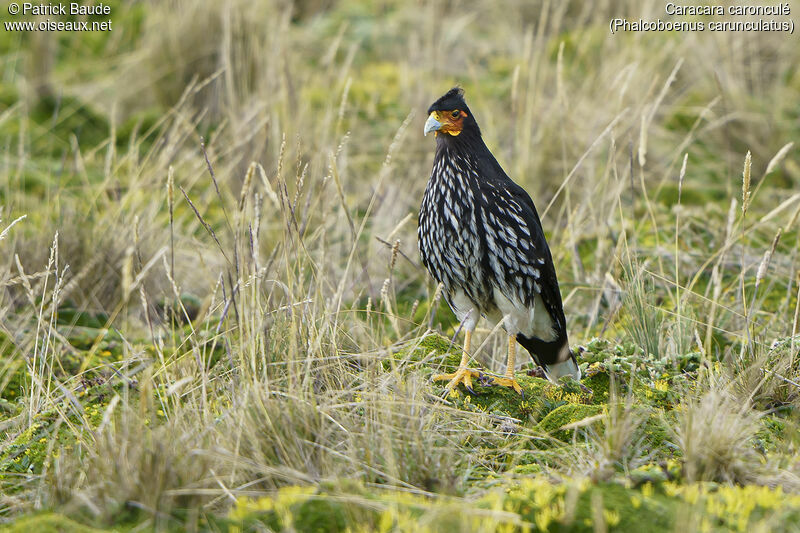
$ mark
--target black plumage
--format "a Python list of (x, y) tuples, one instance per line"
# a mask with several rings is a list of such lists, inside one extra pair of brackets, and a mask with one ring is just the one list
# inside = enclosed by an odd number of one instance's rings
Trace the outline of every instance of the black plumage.
[[(568, 373), (579, 379), (580, 374), (574, 356), (569, 349), (565, 317), (553, 260), (534, 204), (527, 192), (509, 178), (483, 141), (479, 126), (464, 100), (462, 89), (454, 88), (431, 105), (425, 132), (436, 131), (436, 152), (432, 172), (420, 207), (418, 232), (419, 248), (423, 263), (434, 278), (442, 283), (447, 300), (468, 333), (465, 343), (465, 359), (471, 332), (480, 315), (496, 323), (505, 318), (504, 326), (508, 333), (527, 349), (551, 379)], [(509, 344), (509, 367), (513, 366), (513, 338)], [(513, 368), (507, 368), (506, 377), (513, 381)]]

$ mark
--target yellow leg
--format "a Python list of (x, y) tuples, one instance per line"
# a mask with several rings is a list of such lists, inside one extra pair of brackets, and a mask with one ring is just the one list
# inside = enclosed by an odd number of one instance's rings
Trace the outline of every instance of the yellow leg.
[(432, 379), (436, 381), (441, 380), (445, 380), (449, 381), (445, 388), (449, 391), (456, 388), (460, 382), (472, 393), (472, 378), (476, 378), (480, 376), (480, 372), (467, 368), (471, 338), (471, 331), (467, 330), (465, 333), (465, 338), (461, 361), (456, 372), (451, 374), (441, 374), (435, 375)]
[(514, 376), (514, 371), (515, 365), (517, 344), (515, 335), (509, 335), (508, 342), (508, 354), (506, 371), (503, 378), (493, 378), (493, 384), (512, 388), (518, 393), (522, 394), (522, 388), (516, 380)]

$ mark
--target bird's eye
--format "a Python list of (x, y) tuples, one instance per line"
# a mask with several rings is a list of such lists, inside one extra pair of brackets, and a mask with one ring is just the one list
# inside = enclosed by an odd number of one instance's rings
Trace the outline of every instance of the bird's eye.
[(460, 112), (459, 110), (455, 110), (451, 112), (451, 116), (454, 118), (458, 118), (460, 114)]

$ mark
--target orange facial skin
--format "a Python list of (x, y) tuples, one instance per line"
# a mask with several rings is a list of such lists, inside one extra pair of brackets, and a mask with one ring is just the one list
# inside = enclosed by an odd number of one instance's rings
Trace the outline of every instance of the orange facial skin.
[(431, 114), (437, 121), (441, 123), (441, 127), (435, 132), (435, 136), (441, 133), (446, 133), (453, 136), (456, 136), (460, 134), (463, 128), (463, 120), (468, 116), (467, 113), (461, 110), (454, 110), (450, 111), (433, 111)]

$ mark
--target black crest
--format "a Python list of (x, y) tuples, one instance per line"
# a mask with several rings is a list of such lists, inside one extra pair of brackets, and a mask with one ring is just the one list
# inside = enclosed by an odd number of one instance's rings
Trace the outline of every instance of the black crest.
[(464, 98), (464, 90), (460, 87), (454, 87), (436, 101), (429, 107), (428, 112), (429, 114), (433, 111), (448, 111), (457, 109), (466, 111), (471, 115), (468, 111), (468, 108)]

